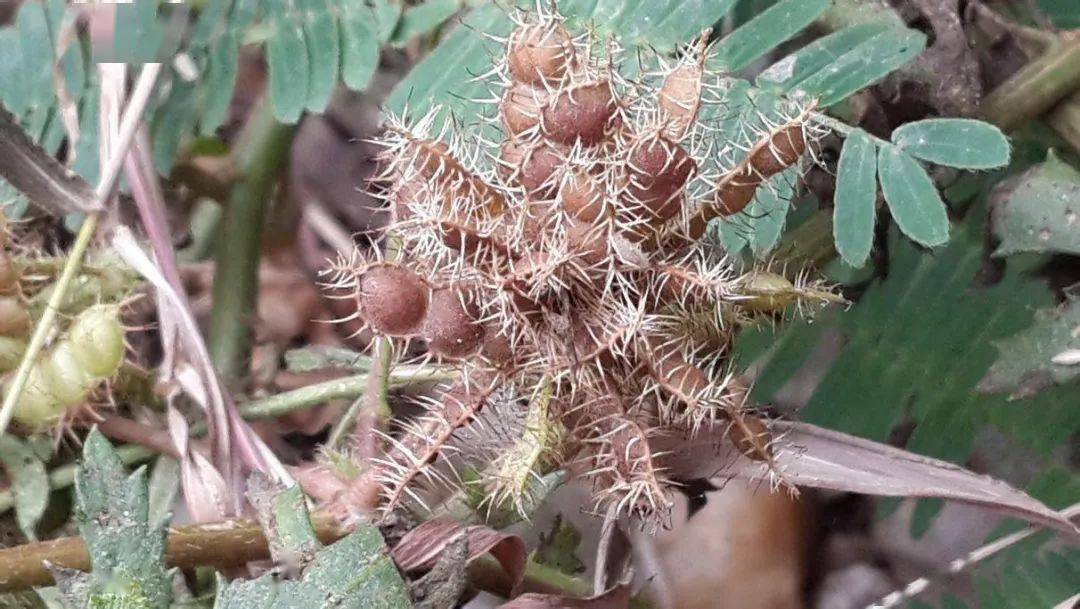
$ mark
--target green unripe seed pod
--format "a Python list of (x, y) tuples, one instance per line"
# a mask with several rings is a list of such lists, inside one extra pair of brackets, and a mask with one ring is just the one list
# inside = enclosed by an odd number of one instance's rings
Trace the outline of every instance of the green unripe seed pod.
[(52, 394), (65, 407), (75, 406), (84, 402), (89, 391), (98, 381), (89, 374), (81, 363), (76, 357), (74, 348), (71, 342), (66, 340), (59, 343), (47, 357), (41, 363), (42, 372)]
[(0, 373), (4, 373), (9, 372), (17, 368), (25, 351), (27, 344), (24, 339), (4, 336), (0, 336)]
[(743, 278), (738, 291), (745, 298), (737, 300), (737, 304), (745, 310), (754, 313), (774, 313), (781, 312), (794, 302), (797, 294), (795, 286), (784, 276), (766, 271), (754, 271)]
[(123, 359), (124, 351), (124, 330), (119, 320), (118, 310), (117, 306), (97, 305), (86, 309), (77, 316), (69, 331), (68, 340), (71, 345), (71, 351), (75, 360), (90, 378), (99, 379), (110, 377), (116, 373)]
[[(14, 409), (13, 416), (14, 420), (26, 427), (33, 430), (42, 430), (55, 423), (60, 416), (65, 410), (65, 406), (56, 398), (51, 389), (40, 363), (31, 367), (25, 384)], [(10, 388), (10, 378), (4, 387), (5, 397)]]

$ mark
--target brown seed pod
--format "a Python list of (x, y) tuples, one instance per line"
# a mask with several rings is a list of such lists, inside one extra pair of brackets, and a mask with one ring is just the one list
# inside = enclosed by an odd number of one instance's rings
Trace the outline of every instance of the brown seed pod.
[(569, 173), (563, 181), (558, 193), (558, 202), (564, 212), (572, 217), (587, 223), (593, 223), (605, 214), (605, 190), (597, 178), (580, 169)]
[(484, 211), (491, 216), (497, 216), (507, 207), (501, 193), (468, 170), (451, 154), (445, 143), (420, 139), (413, 139), (399, 160), (404, 165), (398, 169), (402, 175), (417, 175), (426, 180), (428, 189), (435, 193), (443, 193), (451, 204), (458, 199), (471, 201), (473, 208)]
[(662, 136), (638, 141), (630, 150), (627, 160), (629, 180), (625, 191), (638, 215), (646, 217), (653, 226), (659, 226), (679, 212), (681, 191), (695, 169), (695, 162), (682, 147)]
[(499, 368), (512, 366), (516, 359), (515, 351), (510, 339), (505, 332), (501, 332), (499, 327), (494, 324), (485, 324), (482, 334), (483, 336), (480, 349), (481, 355), (490, 363)]
[(760, 182), (753, 176), (747, 176), (721, 182), (715, 196), (715, 207), (721, 216), (730, 216), (741, 212), (753, 199)]
[(356, 297), (360, 315), (375, 331), (385, 335), (402, 337), (416, 334), (420, 329), (428, 309), (430, 291), (426, 283), (419, 275), (403, 267), (391, 265), (377, 265), (366, 270), (360, 278)]
[(525, 84), (518, 83), (506, 89), (500, 107), (500, 116), (509, 136), (518, 136), (536, 127), (540, 121), (542, 110), (547, 101), (547, 95), (544, 90)]
[(0, 297), (0, 336), (6, 336), (19, 337), (24, 336), (30, 331), (31, 325), (31, 318), (25, 306), (18, 298), (12, 297)]
[(684, 358), (678, 351), (671, 347), (663, 344), (657, 339), (650, 339), (645, 362), (651, 376), (663, 389), (686, 404), (695, 404), (702, 393), (706, 391), (709, 385), (708, 378), (702, 370)]
[(514, 31), (509, 38), (507, 57), (509, 71), (514, 80), (520, 83), (541, 84), (561, 79), (573, 61), (574, 51), (570, 35), (557, 20), (548, 22), (521, 26)]
[(582, 260), (591, 265), (601, 265), (610, 258), (610, 236), (606, 226), (592, 224), (575, 219), (570, 219), (567, 223), (567, 241), (570, 249), (580, 256)]
[(410, 178), (396, 181), (388, 197), (393, 215), (394, 220), (398, 222), (411, 218), (414, 214), (414, 208), (429, 202), (430, 197), (436, 196), (429, 186), (428, 182), (421, 175), (415, 175)]
[(449, 288), (433, 291), (423, 327), (422, 336), (427, 342), (429, 351), (443, 357), (458, 359), (468, 356), (476, 352), (481, 343), (484, 330), (479, 322), (480, 312), (474, 296), (470, 292)]
[(683, 63), (672, 70), (665, 78), (659, 92), (658, 101), (660, 107), (664, 112), (668, 121), (667, 132), (673, 138), (680, 139), (689, 131), (695, 120), (700, 104), (703, 70), (702, 66), (696, 63)]
[(545, 106), (543, 111), (541, 127), (544, 135), (551, 140), (568, 145), (572, 145), (579, 141), (586, 146), (592, 146), (605, 139), (617, 120), (617, 106), (610, 84), (606, 79), (595, 82), (567, 87)]
[(804, 126), (800, 121), (789, 124), (777, 131), (767, 140), (760, 142), (749, 155), (751, 169), (764, 179), (780, 172), (796, 163), (806, 149)]
[(549, 198), (555, 194), (561, 173), (566, 164), (566, 158), (564, 150), (560, 146), (541, 140), (536, 142), (524, 144), (514, 141), (508, 141), (502, 145), (500, 170), (504, 179), (523, 187), (530, 198)]

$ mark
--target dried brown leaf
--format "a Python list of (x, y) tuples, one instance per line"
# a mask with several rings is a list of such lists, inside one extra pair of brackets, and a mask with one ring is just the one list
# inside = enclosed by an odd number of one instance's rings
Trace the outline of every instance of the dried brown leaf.
[(524, 575), (527, 559), (525, 544), (520, 537), (496, 531), (484, 525), (466, 526), (449, 519), (436, 518), (425, 522), (411, 531), (393, 548), (391, 555), (402, 571), (410, 572), (430, 570), (448, 545), (464, 532), (468, 541), (470, 561), (489, 552), (500, 564), (515, 586), (521, 581)]
[[(1002, 481), (970, 471), (954, 464), (916, 454), (880, 443), (807, 424), (777, 421), (771, 430), (779, 439), (775, 446), (777, 465), (795, 485), (882, 496), (929, 497), (946, 499), (984, 506), (1007, 515), (1052, 528), (1080, 540), (1080, 530), (1065, 517), (1023, 492)], [(745, 458), (725, 438), (721, 430), (703, 431), (692, 439), (670, 435), (656, 439), (657, 449), (670, 451), (663, 462), (673, 477), (684, 478), (735, 477), (760, 480), (766, 474), (761, 464)]]

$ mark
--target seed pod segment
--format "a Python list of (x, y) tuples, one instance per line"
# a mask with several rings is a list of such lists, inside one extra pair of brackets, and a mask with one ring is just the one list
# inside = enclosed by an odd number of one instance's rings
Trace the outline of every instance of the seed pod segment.
[(356, 298), (359, 311), (362, 317), (375, 331), (388, 336), (407, 337), (418, 333), (428, 309), (429, 289), (425, 281), (413, 271), (395, 265), (381, 264), (370, 267), (360, 275)]
[(537, 85), (553, 82), (561, 79), (574, 59), (574, 48), (569, 34), (558, 20), (550, 19), (538, 23), (520, 26), (511, 35), (508, 42), (507, 61), (510, 74), (516, 82)]
[(585, 146), (593, 146), (604, 140), (618, 121), (617, 106), (609, 80), (599, 80), (595, 82), (568, 86), (559, 92), (543, 109), (541, 126), (544, 136), (561, 144), (572, 145), (578, 142)]
[(701, 102), (704, 73), (705, 50), (711, 30), (705, 30), (694, 47), (685, 54), (679, 64), (670, 71), (665, 77), (658, 94), (658, 105), (665, 114), (667, 134), (677, 141), (689, 133), (696, 121)]
[(119, 319), (119, 312), (117, 306), (99, 305), (86, 309), (77, 316), (69, 331), (68, 340), (71, 346), (71, 352), (74, 358), (88, 375), (97, 380), (114, 375), (123, 359), (124, 349), (124, 331)]
[(480, 311), (474, 296), (468, 292), (451, 288), (433, 291), (424, 324), (422, 335), (432, 353), (444, 357), (458, 359), (474, 354), (482, 342), (484, 329), (479, 321)]

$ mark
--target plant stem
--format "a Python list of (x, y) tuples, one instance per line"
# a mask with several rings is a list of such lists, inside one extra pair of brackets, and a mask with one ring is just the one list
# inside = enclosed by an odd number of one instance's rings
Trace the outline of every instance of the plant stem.
[(1043, 54), (1023, 67), (983, 99), (981, 109), (983, 117), (1003, 130), (1008, 131), (1043, 114), (1065, 97), (1080, 87), (1080, 36), (1068, 36), (1063, 34), (1062, 39), (1049, 46)]
[(1067, 141), (1076, 152), (1080, 153), (1080, 89), (1070, 97), (1058, 104), (1047, 117), (1047, 122), (1061, 137)]
[[(94, 212), (86, 217), (69, 252), (63, 270), (57, 280), (54, 289), (36, 326), (18, 367), (6, 389), (0, 413), (0, 435), (5, 433), (29, 375), (51, 331), (68, 289), (75, 276), (99, 221), (101, 212)], [(118, 137), (102, 170), (100, 181), (95, 191), (96, 202), (102, 209), (113, 194), (124, 160), (141, 120), (142, 115), (161, 69), (161, 64), (146, 64), (142, 70), (120, 122)]]
[(250, 354), (252, 332), (251, 327), (256, 307), (261, 240), (265, 215), (272, 192), (277, 182), (295, 131), (295, 126), (281, 124), (274, 119), (268, 103), (264, 100), (253, 112), (240, 136), (234, 151), (237, 165), (243, 176), (233, 188), (225, 207), (216, 256), (216, 270), (213, 285), (213, 304), (208, 343), (211, 360), (226, 382), (240, 378), (246, 370)]

